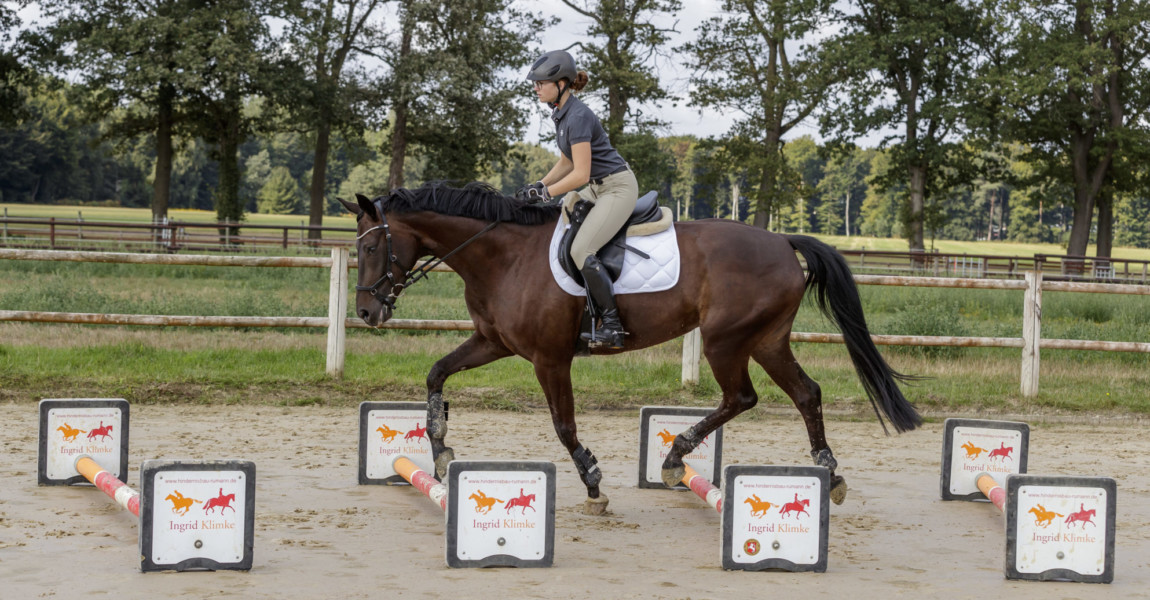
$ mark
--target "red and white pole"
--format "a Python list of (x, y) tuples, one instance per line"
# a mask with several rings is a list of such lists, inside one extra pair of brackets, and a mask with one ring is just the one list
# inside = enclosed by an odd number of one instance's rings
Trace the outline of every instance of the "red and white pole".
[(448, 491), (445, 485), (439, 482), (432, 476), (418, 467), (409, 459), (403, 456), (398, 456), (393, 462), (393, 470), (446, 511)]
[(987, 472), (981, 472), (976, 477), (976, 484), (980, 491), (1001, 511), (1005, 512), (1004, 506), (1005, 502), (1005, 491)]
[(681, 481), (693, 491), (698, 496), (718, 512), (722, 515), (722, 492), (717, 488), (708, 480), (700, 475), (688, 465), (684, 464), (685, 468), (685, 473)]
[(98, 488), (138, 518), (140, 500), (138, 492), (132, 489), (101, 467), (89, 455), (80, 455), (75, 462), (75, 469)]

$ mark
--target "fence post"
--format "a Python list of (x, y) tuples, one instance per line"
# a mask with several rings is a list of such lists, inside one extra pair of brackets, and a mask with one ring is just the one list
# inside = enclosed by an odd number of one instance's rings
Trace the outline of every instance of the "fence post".
[(326, 371), (329, 376), (338, 379), (342, 378), (344, 369), (346, 320), (347, 316), (348, 286), (348, 251), (346, 247), (332, 248), (332, 262), (330, 278), (327, 350), (327, 362)]
[(55, 224), (55, 218), (50, 216), (49, 220), (50, 232), (49, 231), (50, 241), (50, 249), (55, 249), (55, 235), (56, 231)]
[(701, 346), (701, 336), (699, 328), (695, 328), (683, 336), (683, 347), (682, 362), (681, 383), (685, 385), (689, 383), (698, 383), (699, 377), (700, 356)]
[(83, 225), (82, 211), (78, 211), (77, 218), (78, 225), (77, 226), (77, 234), (78, 240), (83, 240), (83, 232), (82, 223)]
[(4, 206), (3, 213), (4, 217), (3, 232), (3, 242), (5, 246), (7, 246), (8, 228), (8, 208)]
[(1026, 273), (1025, 278), (1027, 285), (1024, 298), (1022, 364), (1021, 369), (1021, 393), (1024, 398), (1032, 398), (1037, 396), (1039, 389), (1040, 355), (1039, 348), (1041, 319), (1042, 271), (1032, 271)]

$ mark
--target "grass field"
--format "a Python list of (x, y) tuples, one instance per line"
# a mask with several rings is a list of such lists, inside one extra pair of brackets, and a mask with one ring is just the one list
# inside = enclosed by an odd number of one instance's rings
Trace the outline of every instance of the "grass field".
[[(0, 210), (7, 209), (9, 217), (76, 219), (78, 212), (88, 221), (136, 222), (144, 223), (151, 222), (150, 209), (16, 204), (0, 203)], [(940, 253), (1005, 256), (1032, 256), (1036, 254), (1063, 255), (1066, 249), (1057, 244), (1034, 244), (1003, 242), (936, 240), (932, 244)], [(901, 239), (852, 236), (834, 236), (814, 235), (819, 239), (841, 250), (869, 250), (907, 252), (907, 242)], [(307, 215), (274, 215), (251, 213), (245, 216), (245, 223), (264, 225), (299, 225), (307, 221)], [(217, 215), (210, 211), (174, 209), (168, 212), (170, 220), (210, 223), (214, 223)], [(1150, 260), (1150, 249), (1115, 247), (1112, 257), (1138, 260)], [(324, 216), (324, 227), (354, 227), (355, 221), (351, 215)], [(1095, 255), (1095, 246), (1089, 246), (1087, 255)]]
[[(349, 330), (346, 375), (341, 382), (324, 377), (325, 332), (318, 330), (214, 329), (121, 327), (0, 323), (0, 399), (31, 401), (42, 397), (121, 396), (136, 402), (264, 402), (290, 404), (354, 403), (378, 397), (422, 398), (424, 380), (432, 364), (464, 340), (467, 334)], [(197, 267), (0, 261), (0, 309), (136, 314), (325, 316), (328, 273), (323, 269)], [(1020, 353), (1017, 349), (988, 349), (883, 347), (882, 351), (897, 371), (931, 378), (906, 387), (907, 395), (922, 408), (940, 413), (1064, 411), (1150, 412), (1150, 354), (1047, 351), (1042, 356), (1041, 392), (1037, 400), (1019, 397)], [(1023, 293), (1013, 291), (926, 289), (862, 286), (861, 295), (872, 332), (891, 334), (1020, 337)], [(715, 405), (720, 391), (705, 366), (700, 384), (685, 389), (679, 386), (681, 345), (678, 341), (618, 357), (577, 360), (573, 376), (581, 408), (627, 408), (649, 404)], [(1044, 296), (1042, 337), (1144, 342), (1150, 339), (1150, 297), (1049, 293)], [(516, 357), (452, 377), (446, 386), (454, 401), (511, 410), (544, 405), (531, 365)], [(842, 345), (798, 343), (795, 355), (821, 387), (828, 408), (855, 411), (866, 408), (864, 394)], [(411, 319), (467, 319), (460, 280), (452, 274), (433, 274), (426, 283), (406, 291), (395, 317)], [(786, 406), (790, 402), (756, 365), (751, 369), (764, 406)], [(796, 320), (795, 331), (834, 331), (833, 327), (807, 305)]]

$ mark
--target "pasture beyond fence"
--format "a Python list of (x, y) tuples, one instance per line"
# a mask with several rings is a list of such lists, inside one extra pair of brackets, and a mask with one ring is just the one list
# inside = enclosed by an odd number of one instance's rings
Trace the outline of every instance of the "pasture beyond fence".
[[(368, 328), (360, 319), (347, 317), (349, 270), (358, 266), (350, 260), (347, 247), (332, 248), (330, 257), (257, 257), (118, 253), (12, 249), (0, 249), (0, 259), (80, 262), (247, 267), (324, 268), (330, 269), (328, 317), (254, 316), (187, 316), (77, 313), (0, 310), (0, 321), (155, 326), (264, 327), (327, 328), (326, 371), (330, 377), (341, 378), (344, 370), (346, 328)], [(1023, 333), (1022, 338), (888, 335), (871, 335), (877, 345), (1022, 348), (1020, 389), (1023, 397), (1034, 397), (1039, 393), (1040, 349), (1062, 349), (1150, 353), (1150, 343), (1041, 338), (1042, 292), (1106, 293), (1150, 296), (1150, 286), (1060, 281), (1045, 281), (1043, 271), (1026, 271), (1024, 280), (866, 275), (854, 275), (858, 285), (1024, 290)], [(465, 320), (413, 320), (393, 319), (382, 325), (384, 329), (473, 331), (473, 322)], [(684, 384), (698, 381), (701, 344), (698, 329), (684, 336), (682, 379)], [(842, 334), (791, 332), (791, 342), (843, 343)], [(433, 270), (451, 272), (448, 268), (440, 266)]]

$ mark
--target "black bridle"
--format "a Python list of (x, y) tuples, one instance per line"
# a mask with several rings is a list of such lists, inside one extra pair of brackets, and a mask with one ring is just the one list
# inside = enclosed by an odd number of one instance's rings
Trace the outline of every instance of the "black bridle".
[[(384, 274), (369, 286), (356, 285), (356, 291), (367, 291), (391, 311), (395, 311), (395, 303), (402, 291), (422, 279), (437, 266), (454, 254), (467, 246), (484, 234), (488, 232), (498, 225), (499, 221), (491, 222), (482, 230), (442, 257), (432, 261), (428, 261), (418, 268), (406, 272), (401, 281), (395, 283), (395, 278), (391, 268), (393, 262), (398, 264), (398, 257), (394, 254), (389, 224), (381, 203), (378, 199), (374, 204), (382, 223), (365, 231), (357, 236), (357, 242), (370, 233), (382, 229), (386, 244)], [(393, 282), (387, 297), (380, 297), (379, 289), (386, 282)]]

